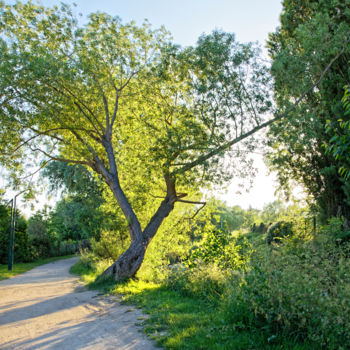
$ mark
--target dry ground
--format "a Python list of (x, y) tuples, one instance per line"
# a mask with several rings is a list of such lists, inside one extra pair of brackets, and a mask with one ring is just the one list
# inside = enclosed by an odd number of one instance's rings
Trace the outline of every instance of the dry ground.
[(0, 281), (0, 349), (57, 349), (62, 350), (89, 349), (153, 350), (157, 347), (140, 332), (140, 327), (135, 325), (143, 316), (140, 310), (134, 309), (129, 306), (120, 305), (116, 299), (100, 295), (95, 291), (88, 291), (78, 282), (78, 278), (69, 274), (69, 267), (75, 263), (77, 258), (62, 260), (38, 267), (26, 273), (7, 280)]

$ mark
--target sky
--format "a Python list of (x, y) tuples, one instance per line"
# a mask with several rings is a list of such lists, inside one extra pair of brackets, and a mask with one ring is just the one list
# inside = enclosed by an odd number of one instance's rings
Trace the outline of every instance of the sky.
[[(282, 8), (280, 0), (97, 0), (75, 0), (76, 7), (74, 11), (77, 15), (81, 12), (83, 21), (89, 13), (99, 11), (118, 16), (125, 22), (133, 20), (139, 25), (147, 18), (155, 29), (163, 25), (171, 32), (175, 43), (185, 46), (194, 44), (202, 33), (209, 33), (215, 29), (219, 29), (236, 34), (236, 39), (241, 42), (258, 41), (264, 46), (269, 32), (274, 31), (279, 24), (279, 17)], [(276, 187), (275, 174), (269, 174), (261, 156), (255, 155), (255, 166), (259, 169), (250, 192), (243, 191), (241, 195), (237, 194), (239, 179), (234, 179), (225, 192), (216, 193), (219, 198), (226, 201), (228, 205), (239, 205), (244, 208), (252, 207), (260, 209), (266, 204), (276, 199), (274, 195)], [(55, 0), (41, 0), (40, 3), (46, 6), (51, 6), (60, 2)], [(4, 1), (9, 4), (15, 1)], [(73, 3), (73, 1), (63, 1), (67, 3)]]
[[(76, 13), (80, 13), (84, 16), (92, 12), (100, 11), (119, 16), (125, 23), (133, 20), (140, 25), (146, 17), (155, 28), (163, 25), (171, 32), (176, 43), (184, 46), (194, 44), (199, 36), (203, 33), (208, 33), (217, 28), (229, 32), (236, 32), (236, 39), (241, 42), (256, 41), (264, 43), (269, 32), (273, 31), (279, 23), (279, 16), (282, 6), (279, 0), (126, 0), (75, 0), (76, 8)], [(51, 6), (60, 2), (56, 0), (41, 0), (40, 2), (46, 6)], [(74, 3), (71, 1), (64, 1), (68, 3)]]

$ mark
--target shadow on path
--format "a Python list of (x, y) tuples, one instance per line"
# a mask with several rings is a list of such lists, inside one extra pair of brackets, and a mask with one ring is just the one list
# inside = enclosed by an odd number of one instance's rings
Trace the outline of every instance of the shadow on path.
[(134, 325), (140, 317), (144, 317), (140, 310), (134, 310), (127, 306), (121, 305), (114, 299), (101, 296), (95, 291), (90, 291), (83, 288), (76, 277), (69, 274), (69, 267), (76, 262), (78, 258), (72, 258), (43, 265), (16, 277), (6, 280), (0, 281), (0, 348), (5, 350), (14, 349), (58, 349), (63, 350), (86, 349), (100, 350), (104, 349), (137, 350), (152, 350), (156, 349), (152, 342), (139, 332), (140, 328)]

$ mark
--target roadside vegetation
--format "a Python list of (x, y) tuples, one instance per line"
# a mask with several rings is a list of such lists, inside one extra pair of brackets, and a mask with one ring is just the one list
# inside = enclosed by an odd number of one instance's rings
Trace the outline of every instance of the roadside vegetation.
[[(9, 170), (9, 184), (18, 189), (33, 185), (20, 179), (31, 177), (26, 172), (37, 164), (41, 183), (49, 183), (51, 191), (60, 191), (61, 197), (54, 207), (38, 212), (28, 219), (17, 213), (15, 259), (15, 264), (81, 251), (81, 260), (71, 269), (90, 287), (122, 296), (123, 301), (143, 308), (150, 316), (141, 320), (146, 333), (166, 349), (350, 349), (350, 343), (350, 126), (350, 8), (344, 0), (283, 0), (279, 27), (268, 37), (267, 44), (271, 65), (260, 57), (260, 48), (251, 43), (243, 44), (236, 41), (234, 34), (217, 30), (201, 36), (193, 46), (183, 48), (175, 44), (164, 29), (154, 30), (148, 22), (140, 26), (100, 12), (92, 14), (82, 26), (68, 4), (46, 9), (30, 1), (9, 6), (0, 0), (0, 126), (0, 164)], [(251, 154), (263, 153), (267, 166), (277, 174), (281, 200), (268, 204), (262, 209), (232, 207), (206, 195), (236, 176), (248, 182), (255, 173)], [(0, 264), (7, 261), (10, 214), (6, 205), (0, 204)], [(293, 200), (293, 190), (297, 184), (304, 190), (304, 200)]]
[[(318, 227), (314, 231), (313, 220), (300, 215), (301, 209), (294, 206), (281, 212), (277, 222), (289, 223), (289, 225), (272, 225), (261, 233), (259, 218), (268, 216), (268, 206), (264, 212), (256, 212), (255, 222), (244, 228), (230, 232), (217, 228), (222, 222), (212, 222), (212, 230), (202, 236), (200, 240), (191, 242), (186, 254), (177, 256), (178, 262), (170, 264), (169, 260), (163, 261), (162, 272), (149, 273), (148, 264), (153, 265), (152, 257), (146, 257), (144, 269), (139, 272), (135, 278), (117, 284), (110, 278), (97, 278), (110, 261), (102, 261), (93, 251), (83, 253), (80, 261), (70, 271), (80, 275), (90, 288), (100, 289), (107, 293), (120, 294), (124, 302), (136, 305), (150, 315), (142, 322), (146, 333), (167, 349), (347, 349), (350, 343), (348, 316), (350, 312), (350, 231), (344, 231), (342, 219), (332, 219), (328, 225)], [(207, 213), (203, 213), (195, 220), (198, 225)]]

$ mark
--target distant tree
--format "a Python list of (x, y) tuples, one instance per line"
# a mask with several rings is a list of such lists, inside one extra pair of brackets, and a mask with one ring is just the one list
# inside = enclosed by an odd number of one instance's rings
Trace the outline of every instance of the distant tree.
[(106, 222), (104, 222), (109, 220), (104, 216), (100, 207), (104, 201), (102, 184), (99, 183), (98, 179), (94, 179), (92, 173), (84, 167), (80, 165), (63, 163), (62, 162), (52, 161), (47, 165), (42, 173), (43, 177), (48, 179), (50, 184), (51, 190), (62, 191), (63, 195), (62, 199), (56, 203), (54, 210), (50, 214), (50, 230), (54, 232), (59, 240), (64, 240), (71, 239), (76, 240), (87, 239), (93, 237), (98, 239), (100, 234), (101, 230), (107, 227)]
[[(14, 258), (14, 262), (27, 262), (31, 260), (30, 242), (28, 233), (27, 232), (27, 223), (25, 219), (17, 209), (16, 211), (15, 235)], [(8, 260), (9, 239), (10, 235), (10, 219), (11, 215), (9, 207), (8, 207), (0, 203), (0, 264), (7, 264)]]
[(9, 242), (10, 222), (10, 209), (6, 206), (4, 205), (0, 205), (0, 262), (1, 264), (5, 264), (7, 263), (8, 251)]
[(28, 219), (27, 228), (27, 232), (30, 238), (31, 254), (33, 259), (50, 257), (54, 251), (55, 244), (57, 243), (55, 238), (49, 231), (49, 222), (47, 213), (46, 214), (45, 210), (36, 213)]
[(264, 206), (262, 211), (260, 214), (262, 221), (267, 224), (276, 222), (282, 216), (286, 214), (287, 210), (286, 206), (280, 201), (274, 201), (270, 203), (269, 203)]

